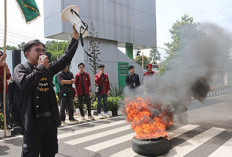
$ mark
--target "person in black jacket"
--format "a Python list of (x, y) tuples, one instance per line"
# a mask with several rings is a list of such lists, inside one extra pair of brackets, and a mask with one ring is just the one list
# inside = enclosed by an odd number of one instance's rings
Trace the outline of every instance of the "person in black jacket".
[(42, 157), (54, 157), (58, 150), (57, 128), (61, 123), (60, 121), (58, 107), (55, 94), (53, 87), (52, 80), (53, 76), (60, 71), (67, 65), (70, 63), (78, 47), (78, 42), (79, 36), (73, 24), (72, 39), (64, 55), (59, 59), (55, 62), (49, 63), (48, 57), (45, 55), (45, 45), (38, 40), (32, 40), (25, 44), (24, 49), (24, 54), (28, 61), (27, 63), (31, 70), (30, 71), (26, 70), (25, 66), (21, 64), (17, 65), (14, 70), (14, 80), (17, 85), (21, 90), (22, 108), (21, 126), (23, 129), (23, 138), (22, 153), (22, 157), (39, 157), (39, 155)]
[(130, 65), (128, 68), (129, 72), (129, 75), (127, 76), (125, 81), (127, 86), (131, 89), (134, 89), (138, 87), (139, 85), (140, 87), (140, 82), (139, 75), (135, 73), (134, 72), (134, 66)]
[(60, 102), (61, 102), (60, 113), (61, 125), (66, 125), (65, 121), (66, 117), (65, 110), (66, 108), (69, 115), (69, 120), (70, 122), (74, 122), (77, 121), (73, 116), (74, 113), (73, 108), (73, 93), (72, 84), (76, 83), (75, 82), (74, 78), (73, 73), (69, 71), (69, 66), (66, 66), (64, 70), (60, 71), (57, 75), (58, 80), (59, 84)]

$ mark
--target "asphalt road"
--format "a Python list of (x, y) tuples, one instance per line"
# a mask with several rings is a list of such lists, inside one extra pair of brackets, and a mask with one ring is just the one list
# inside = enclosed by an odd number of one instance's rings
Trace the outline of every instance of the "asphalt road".
[[(187, 112), (187, 123), (183, 124), (175, 124), (173, 128), (169, 130), (170, 144), (171, 150), (164, 156), (171, 157), (175, 156), (180, 157), (184, 156), (189, 157), (204, 157), (208, 156), (215, 157), (231, 157), (232, 151), (232, 95), (227, 95), (206, 99), (204, 103), (194, 102), (191, 103)], [(131, 140), (134, 135), (129, 124), (125, 121), (125, 117), (120, 117), (97, 121), (71, 126), (64, 127), (59, 129), (59, 152), (55, 157), (135, 157), (133, 156), (140, 157), (142, 156), (135, 154), (131, 148)], [(0, 140), (0, 156), (9, 157), (19, 157), (21, 153), (22, 136), (18, 136), (2, 140)]]

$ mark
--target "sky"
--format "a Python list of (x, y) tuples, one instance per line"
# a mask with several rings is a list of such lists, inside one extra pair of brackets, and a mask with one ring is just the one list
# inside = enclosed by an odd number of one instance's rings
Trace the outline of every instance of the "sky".
[[(232, 0), (156, 0), (156, 7), (157, 29), (157, 47), (167, 48), (163, 44), (171, 41), (171, 36), (169, 31), (176, 20), (178, 20), (185, 14), (194, 17), (195, 21), (200, 23), (204, 22), (208, 22), (215, 23), (226, 29), (232, 33), (232, 10), (231, 8), (232, 4)], [(43, 34), (44, 30), (43, 21), (43, 0), (36, 0), (37, 5), (40, 10), (41, 16), (35, 21), (30, 24), (26, 24), (19, 9), (17, 5), (16, 0), (8, 0), (8, 40), (7, 44), (12, 45), (16, 45), (22, 41), (28, 41), (35, 38), (38, 38), (44, 42), (46, 41)], [(3, 7), (4, 5), (4, 0), (0, 0), (0, 45), (3, 45), (4, 11)], [(158, 49), (161, 53), (163, 59), (166, 55), (164, 49)], [(144, 50), (144, 55), (149, 55), (149, 50)], [(147, 0), (142, 0), (145, 2)]]
[[(7, 44), (10, 45), (16, 45), (22, 42), (23, 41), (28, 41), (32, 39), (38, 38), (43, 41), (45, 41), (43, 31), (44, 33), (44, 24), (43, 19), (44, 21), (43, 14), (43, 0), (36, 0), (39, 9), (41, 14), (41, 16), (33, 22), (29, 24), (26, 24), (26, 23), (19, 8), (17, 3), (16, 0), (7, 0), (7, 27), (8, 25), (7, 34)], [(0, 45), (3, 45), (4, 36), (3, 32), (4, 28), (4, 0), (0, 0)]]

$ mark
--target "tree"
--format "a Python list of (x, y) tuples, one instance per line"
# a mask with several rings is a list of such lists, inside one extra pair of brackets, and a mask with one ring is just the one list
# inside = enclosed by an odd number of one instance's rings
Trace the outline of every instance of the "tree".
[(160, 63), (159, 64), (160, 67), (159, 72), (161, 75), (165, 73), (164, 72), (168, 70), (167, 62), (172, 59), (172, 55), (169, 55), (166, 59), (166, 60)]
[[(18, 47), (7, 45), (6, 48), (6, 50), (18, 50)], [(0, 50), (3, 50), (4, 48), (5, 47), (0, 47)]]
[(98, 57), (100, 54), (99, 47), (100, 43), (98, 42), (96, 42), (96, 37), (98, 37), (98, 35), (92, 22), (90, 23), (89, 36), (90, 34), (89, 48), (89, 53), (90, 51), (89, 58), (89, 62), (91, 63), (89, 63), (91, 67), (91, 70), (94, 76), (96, 75), (96, 73), (99, 60), (100, 61)]
[(23, 50), (25, 43), (25, 42), (20, 43), (22, 44), (18, 44), (18, 50), (24, 51)]
[(196, 24), (198, 23), (194, 22), (194, 18), (189, 16), (189, 15), (184, 14), (181, 18), (181, 21), (179, 21), (177, 20), (173, 25), (171, 30), (170, 30), (172, 42), (165, 43), (164, 45), (167, 46), (168, 49), (166, 50), (167, 54), (171, 55), (176, 53), (176, 51), (178, 51), (180, 47), (180, 35), (182, 28), (188, 24), (198, 25)]
[[(136, 56), (135, 60), (138, 64), (142, 66), (142, 56), (140, 55), (138, 56)], [(143, 56), (144, 58), (144, 64), (145, 66), (150, 63), (149, 58), (147, 56)]]
[(71, 41), (60, 41), (50, 40), (52, 41), (47, 41), (45, 45), (46, 47), (46, 52), (50, 52), (51, 54), (51, 62), (55, 61), (63, 55), (70, 42)]
[(189, 16), (189, 15), (184, 14), (181, 18), (181, 21), (179, 21), (177, 20), (173, 25), (171, 31), (170, 29), (171, 37), (172, 41), (164, 44), (167, 48), (166, 53), (169, 54), (169, 55), (163, 63), (161, 64), (160, 69), (160, 74), (163, 74), (168, 68), (167, 64), (166, 63), (173, 58), (173, 54), (176, 54), (177, 52), (180, 48), (180, 39), (181, 31), (185, 26), (190, 24), (193, 25), (198, 25), (198, 23), (194, 22), (194, 18)]
[(156, 62), (161, 60), (161, 55), (157, 49), (158, 48), (152, 48), (150, 51), (150, 55), (149, 60), (152, 62), (150, 63)]

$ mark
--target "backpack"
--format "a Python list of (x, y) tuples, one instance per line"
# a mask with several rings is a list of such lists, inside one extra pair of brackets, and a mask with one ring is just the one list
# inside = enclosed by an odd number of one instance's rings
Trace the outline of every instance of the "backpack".
[[(17, 126), (21, 126), (22, 115), (22, 97), (20, 88), (17, 85), (13, 79), (9, 84), (8, 86), (9, 100), (9, 104), (11, 107), (11, 114), (13, 123)], [(25, 69), (27, 74), (29, 74), (33, 71), (32, 70), (29, 64), (27, 62), (23, 64), (22, 64)]]
[(55, 92), (58, 93), (59, 91), (59, 84), (57, 76), (58, 75), (54, 75), (53, 80), (53, 84), (55, 87)]

